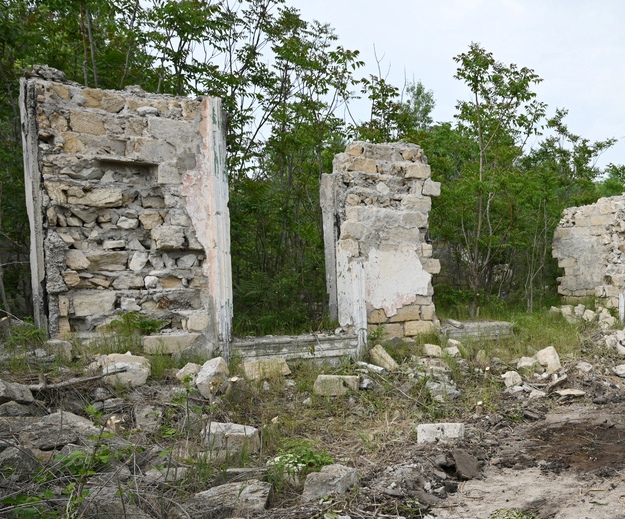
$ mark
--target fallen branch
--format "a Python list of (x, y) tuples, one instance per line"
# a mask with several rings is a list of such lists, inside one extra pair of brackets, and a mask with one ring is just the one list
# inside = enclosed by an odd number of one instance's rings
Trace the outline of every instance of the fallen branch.
[(120, 368), (120, 369), (99, 375), (87, 377), (72, 379), (57, 383), (49, 384), (44, 379), (41, 383), (27, 386), (29, 390), (37, 392), (38, 391), (58, 389), (78, 385), (83, 383), (101, 379), (105, 377), (121, 373), (126, 372), (128, 368)]

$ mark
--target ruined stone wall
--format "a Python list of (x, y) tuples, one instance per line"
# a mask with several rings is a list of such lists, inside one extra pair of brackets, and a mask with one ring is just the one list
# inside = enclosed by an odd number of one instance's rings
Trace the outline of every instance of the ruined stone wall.
[(31, 78), (22, 80), (21, 97), (26, 183), (32, 242), (31, 255), (37, 325), (46, 326), (53, 337), (98, 332), (123, 312), (133, 311), (168, 322), (160, 341), (151, 343), (154, 350), (159, 344), (169, 350), (183, 349), (197, 342), (205, 351), (229, 342), (232, 307), (230, 272), (228, 194), (225, 167), (225, 150), (220, 100), (207, 98), (199, 100), (147, 94), (135, 86), (122, 91), (106, 91), (83, 87), (65, 80), (58, 70), (40, 68)]
[(560, 222), (554, 233), (552, 254), (558, 261), (558, 265), (564, 269), (564, 275), (559, 278), (559, 293), (572, 302), (589, 297), (601, 298), (606, 306), (614, 308), (619, 307), (619, 295), (625, 292), (625, 197), (621, 195), (602, 199), (591, 205), (566, 209)]
[(440, 184), (431, 180), (430, 168), (420, 147), (408, 143), (378, 144), (356, 142), (349, 145), (345, 152), (335, 156), (332, 175), (322, 175), (321, 200), (323, 212), (327, 278), (331, 312), (343, 326), (352, 326), (357, 332), (364, 328), (382, 326), (387, 338), (412, 336), (432, 331), (437, 328), (438, 323), (432, 298), (433, 292), (430, 278), (441, 269), (438, 260), (432, 258), (432, 246), (427, 242), (428, 218), (432, 197), (440, 195)]

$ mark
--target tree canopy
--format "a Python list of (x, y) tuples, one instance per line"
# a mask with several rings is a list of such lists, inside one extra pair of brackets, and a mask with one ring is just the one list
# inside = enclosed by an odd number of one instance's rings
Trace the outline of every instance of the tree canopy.
[[(565, 109), (548, 116), (548, 107), (537, 99), (534, 88), (541, 78), (530, 68), (502, 64), (477, 43), (455, 58), (458, 67), (455, 77), (467, 87), (467, 99), (458, 101), (455, 121), (433, 122), (434, 94), (419, 81), (397, 87), (379, 75), (359, 76), (363, 63), (357, 50), (344, 49), (330, 25), (306, 20), (283, 0), (5, 0), (0, 6), (0, 200), (0, 301), (3, 311), (24, 316), (30, 313), (27, 238), (17, 99), (19, 76), (38, 63), (64, 70), (69, 79), (93, 87), (119, 89), (135, 84), (150, 92), (220, 96), (228, 113), (227, 141), (231, 194), (233, 279), (235, 299), (235, 330), (239, 333), (281, 333), (317, 328), (324, 322), (326, 305), (319, 191), (320, 175), (331, 170), (332, 157), (354, 137), (375, 142), (406, 140), (423, 146), (436, 179), (443, 182), (443, 191), (432, 212), (431, 237), (446, 260), (447, 271), (437, 282), (440, 302), (478, 302), (485, 298), (525, 302), (529, 309), (555, 282), (556, 271), (549, 254), (552, 233), (564, 206), (592, 202), (600, 195), (622, 193), (625, 177), (622, 166), (612, 165), (600, 172), (594, 162), (615, 140), (592, 142), (567, 130)], [(368, 120), (348, 122), (343, 115), (356, 97), (363, 97), (371, 104)]]

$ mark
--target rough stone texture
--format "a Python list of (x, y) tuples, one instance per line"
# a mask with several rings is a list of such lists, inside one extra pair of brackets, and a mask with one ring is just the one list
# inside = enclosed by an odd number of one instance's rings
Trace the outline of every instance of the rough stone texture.
[(397, 363), (388, 353), (382, 346), (378, 344), (368, 352), (372, 363), (383, 368), (387, 371), (391, 372), (399, 369), (399, 365)]
[(464, 438), (465, 427), (463, 423), (439, 423), (435, 424), (419, 424), (417, 427), (417, 443), (419, 444), (435, 442), (441, 440), (441, 441), (459, 439)]
[(137, 88), (118, 92), (89, 89), (63, 79), (63, 74), (40, 67), (21, 82), (21, 102), (27, 207), (31, 224), (31, 265), (36, 325), (46, 327), (53, 338), (68, 334), (93, 335), (120, 312), (133, 311), (166, 321), (166, 327), (184, 333), (191, 310), (209, 317), (193, 320), (193, 330), (203, 335), (203, 354), (227, 348), (231, 338), (230, 325), (232, 311), (229, 251), (229, 221), (227, 179), (225, 172), (225, 143), (220, 100), (207, 98), (199, 100), (148, 94)]
[(260, 451), (260, 435), (258, 430), (251, 426), (237, 424), (233, 423), (209, 422), (203, 432), (203, 436), (205, 443), (214, 453), (219, 454), (220, 452), (231, 453), (240, 453), (244, 451), (248, 454), (252, 454)]
[(272, 484), (254, 479), (241, 482), (227, 483), (196, 494), (190, 499), (181, 503), (179, 507), (173, 507), (168, 516), (169, 519), (202, 519), (216, 517), (235, 517), (234, 513), (247, 518), (250, 514), (260, 513), (267, 507), (272, 491)]
[(619, 308), (619, 295), (625, 294), (625, 195), (599, 199), (595, 204), (566, 209), (560, 222), (554, 233), (552, 253), (565, 273), (559, 279), (558, 292), (570, 302), (574, 302), (591, 297), (600, 298), (608, 308)]
[(226, 380), (229, 374), (228, 365), (223, 357), (217, 357), (205, 362), (197, 374), (195, 381), (196, 386), (201, 395), (206, 398), (210, 398), (214, 395), (219, 384)]
[(127, 354), (110, 354), (102, 358), (102, 370), (103, 374), (125, 369), (125, 372), (113, 374), (104, 378), (106, 382), (112, 385), (120, 385), (124, 387), (137, 387), (145, 384), (151, 372), (151, 366), (150, 362), (147, 358), (126, 353)]
[[(337, 154), (334, 160), (333, 173), (322, 177), (321, 191), (326, 259), (327, 288), (330, 296), (330, 311), (343, 327), (352, 327), (357, 333), (367, 328), (368, 323), (382, 325), (387, 333), (392, 327), (392, 335), (401, 337), (430, 331), (438, 326), (433, 304), (431, 278), (440, 268), (439, 261), (431, 258), (432, 248), (426, 241), (431, 196), (437, 196), (440, 185), (430, 180), (430, 168), (422, 151), (417, 145), (404, 143), (380, 144), (356, 142), (347, 146), (345, 153)], [(406, 323), (428, 322), (430, 326), (414, 326)]]
[(313, 386), (313, 392), (318, 395), (325, 396), (340, 396), (346, 394), (349, 390), (357, 391), (359, 387), (359, 376), (343, 375), (324, 375), (322, 374), (317, 377)]
[(350, 487), (356, 485), (358, 479), (358, 475), (356, 469), (339, 464), (333, 464), (322, 467), (321, 471), (312, 473), (307, 476), (301, 498), (303, 502), (307, 502), (327, 497), (333, 494), (344, 495)]
[(34, 398), (27, 386), (21, 384), (8, 382), (6, 381), (0, 380), (0, 404), (7, 402), (14, 401), (21, 404), (28, 404), (33, 402)]
[(285, 359), (283, 358), (275, 358), (277, 359), (254, 360), (249, 360), (244, 362), (243, 365), (244, 376), (249, 380), (256, 380), (289, 375), (291, 371)]
[(193, 346), (195, 342), (201, 338), (201, 334), (197, 333), (177, 333), (173, 334), (166, 334), (146, 336), (142, 338), (143, 349), (145, 353), (158, 354), (170, 354), (179, 353)]
[(534, 356), (537, 362), (546, 367), (547, 373), (551, 374), (556, 372), (560, 370), (562, 366), (557, 352), (552, 345), (537, 352)]

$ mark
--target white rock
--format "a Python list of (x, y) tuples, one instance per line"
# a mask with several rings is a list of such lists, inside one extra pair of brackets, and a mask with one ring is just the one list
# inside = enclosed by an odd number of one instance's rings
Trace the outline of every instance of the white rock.
[(454, 346), (449, 346), (444, 349), (445, 353), (451, 357), (455, 357), (460, 356), (461, 353), (458, 347)]
[(597, 315), (595, 312), (589, 309), (586, 309), (583, 314), (582, 317), (583, 320), (588, 322), (592, 322), (596, 319)]
[(625, 378), (625, 364), (623, 365), (619, 365), (613, 368), (614, 373), (618, 376), (624, 378)]
[(534, 355), (534, 357), (541, 365), (546, 367), (547, 373), (551, 374), (556, 372), (561, 369), (561, 365), (558, 353), (553, 346), (550, 346), (542, 350), (541, 350)]
[(103, 357), (102, 361), (102, 373), (105, 374), (122, 369), (126, 369), (126, 371), (105, 377), (103, 380), (111, 386), (119, 385), (130, 388), (140, 386), (145, 384), (151, 372), (151, 365), (149, 360), (142, 356), (136, 356), (129, 353), (124, 354), (110, 354)]
[(438, 345), (433, 344), (429, 344), (425, 343), (423, 347), (423, 351), (426, 356), (439, 358), (442, 357), (442, 348)]
[(531, 357), (521, 357), (517, 363), (517, 369), (531, 368), (539, 362), (535, 359)]
[(532, 399), (543, 398), (547, 396), (545, 392), (539, 390), (535, 390), (535, 389), (531, 391), (529, 395), (529, 399)]
[(397, 370), (399, 366), (396, 362), (386, 351), (382, 346), (378, 344), (373, 348), (369, 352), (371, 362), (374, 364), (384, 368), (385, 369), (390, 372)]
[(506, 386), (507, 387), (519, 386), (523, 384), (522, 377), (515, 371), (509, 371), (502, 375), (501, 376)]
[(357, 482), (358, 477), (356, 469), (339, 464), (333, 464), (322, 467), (321, 472), (314, 472), (308, 475), (306, 479), (302, 495), (302, 501), (305, 502), (315, 501), (333, 494), (344, 495), (350, 487), (354, 486)]
[(205, 398), (209, 398), (214, 395), (219, 385), (228, 378), (229, 374), (227, 363), (223, 357), (216, 357), (204, 363), (196, 378), (196, 386), (198, 390)]
[(316, 378), (313, 388), (313, 393), (323, 396), (340, 396), (346, 394), (349, 390), (357, 391), (359, 386), (359, 376), (333, 375), (327, 375), (321, 374)]
[(581, 373), (588, 373), (592, 371), (593, 367), (590, 363), (586, 362), (580, 362), (576, 365), (576, 369)]
[(439, 423), (435, 424), (419, 424), (417, 427), (417, 443), (419, 444), (436, 442), (440, 440), (444, 441), (447, 440), (460, 439), (464, 438), (465, 431), (465, 427), (463, 423)]
[(190, 380), (193, 385), (195, 385), (196, 376), (202, 368), (202, 366), (198, 364), (194, 363), (187, 363), (184, 367), (179, 370), (175, 375), (178, 380), (183, 381), (187, 378)]
[(136, 251), (133, 255), (131, 259), (129, 264), (129, 268), (134, 271), (139, 271), (144, 268), (148, 261), (149, 255), (147, 252), (140, 251)]

